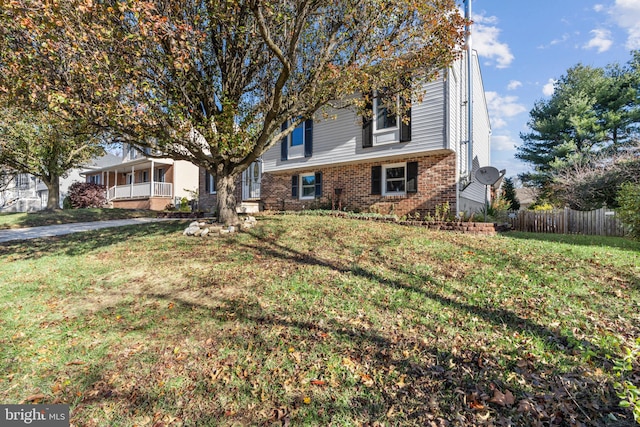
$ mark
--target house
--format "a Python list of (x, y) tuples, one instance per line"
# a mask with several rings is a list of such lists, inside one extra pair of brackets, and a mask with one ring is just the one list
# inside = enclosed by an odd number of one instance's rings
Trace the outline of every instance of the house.
[[(479, 167), (490, 165), (490, 123), (477, 54), (474, 52), (467, 67), (466, 54), (434, 81), (425, 84), (422, 102), (412, 102), (409, 123), (390, 113), (374, 99), (372, 120), (365, 120), (354, 110), (341, 110), (328, 113), (336, 119), (323, 119), (319, 114), (296, 129), (291, 135), (269, 150), (244, 172), (236, 196), (244, 208), (251, 202), (271, 210), (296, 210), (319, 207), (398, 214), (433, 214), (437, 206), (448, 204), (451, 213), (480, 211), (484, 206), (486, 187), (475, 180), (474, 173)], [(207, 172), (200, 170), (200, 208), (207, 209), (215, 208), (215, 189), (213, 179)], [(472, 105), (468, 104), (468, 87), (472, 88)], [(468, 79), (468, 69), (472, 70), (472, 79)]]
[(536, 200), (538, 196), (539, 191), (537, 189), (529, 187), (523, 187), (521, 188), (516, 188), (515, 190), (516, 196), (520, 204), (520, 210), (527, 210)]
[(42, 200), (41, 187), (47, 188), (35, 176), (25, 173), (17, 173), (15, 174), (4, 174), (0, 175), (0, 212), (29, 212), (41, 210), (46, 208), (47, 199)]
[(198, 187), (198, 167), (187, 161), (150, 157), (151, 152), (147, 149), (141, 150), (129, 145), (124, 145), (122, 155), (116, 163), (105, 165), (96, 165), (86, 168), (82, 173), (87, 181), (103, 185), (107, 188), (107, 202), (116, 208), (163, 210), (169, 205), (178, 204), (182, 198), (192, 199)]

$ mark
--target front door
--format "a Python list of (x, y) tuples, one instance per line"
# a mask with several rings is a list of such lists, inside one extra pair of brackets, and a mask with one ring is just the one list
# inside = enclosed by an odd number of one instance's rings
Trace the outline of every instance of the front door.
[(260, 199), (261, 168), (262, 161), (256, 161), (251, 164), (243, 173), (243, 200)]

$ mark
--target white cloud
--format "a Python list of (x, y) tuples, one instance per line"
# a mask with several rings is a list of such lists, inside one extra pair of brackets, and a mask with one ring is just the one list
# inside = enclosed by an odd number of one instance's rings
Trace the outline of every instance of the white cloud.
[(510, 151), (512, 152), (515, 151), (516, 143), (511, 136), (507, 135), (491, 135), (491, 146), (492, 150), (501, 152)]
[(522, 82), (515, 80), (511, 80), (507, 86), (507, 89), (510, 90), (514, 90), (522, 86)]
[(631, 50), (640, 48), (640, 2), (637, 0), (616, 0), (614, 5), (609, 9), (609, 13), (617, 24), (622, 28), (626, 30), (628, 38), (627, 37), (626, 48)]
[(599, 53), (605, 52), (612, 46), (613, 42), (610, 31), (603, 29), (595, 29), (590, 32), (593, 36), (588, 43), (583, 46), (586, 49), (596, 48)]
[(554, 86), (556, 82), (557, 81), (551, 78), (550, 78), (546, 84), (543, 87), (542, 91), (545, 96), (552, 96), (555, 90)]
[(497, 92), (491, 91), (486, 91), (485, 95), (491, 121), (492, 129), (499, 129), (507, 126), (507, 119), (515, 116), (527, 111), (527, 109), (524, 105), (517, 102), (518, 98), (515, 96), (500, 96)]
[(473, 15), (474, 23), (472, 29), (472, 47), (477, 50), (480, 56), (492, 60), (497, 68), (506, 68), (510, 65), (514, 58), (508, 44), (499, 41), (499, 37), (501, 30), (495, 25), (499, 22), (495, 16), (487, 17), (483, 15)]
[(594, 4), (593, 10), (596, 12), (600, 12), (604, 10), (605, 8), (605, 6), (601, 4), (596, 4), (595, 6)]

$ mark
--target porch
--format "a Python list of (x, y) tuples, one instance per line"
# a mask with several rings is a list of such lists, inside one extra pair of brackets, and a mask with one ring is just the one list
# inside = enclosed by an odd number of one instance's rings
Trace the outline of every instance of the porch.
[(107, 201), (129, 199), (134, 199), (160, 197), (171, 198), (173, 197), (173, 189), (172, 183), (162, 182), (145, 182), (141, 183), (134, 183), (122, 185), (115, 185), (107, 189)]

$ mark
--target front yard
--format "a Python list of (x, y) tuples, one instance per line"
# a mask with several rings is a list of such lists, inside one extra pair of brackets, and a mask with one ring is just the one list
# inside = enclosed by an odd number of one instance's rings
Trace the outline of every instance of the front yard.
[(150, 210), (114, 209), (90, 208), (83, 209), (68, 209), (56, 211), (41, 211), (25, 213), (0, 213), (0, 230), (4, 229), (32, 227), (70, 223), (100, 221), (104, 220), (125, 219), (145, 217), (156, 217), (158, 213)]
[(83, 426), (238, 425), (504, 425), (632, 425), (631, 410), (619, 408), (614, 386), (613, 363), (640, 333), (640, 244), (629, 240), (588, 237), (510, 234), (489, 237), (432, 231), (392, 224), (312, 216), (265, 216), (249, 233), (201, 238), (182, 237), (183, 223), (167, 223), (103, 230), (0, 247), (0, 401), (4, 403), (38, 402), (71, 404), (72, 423)]

